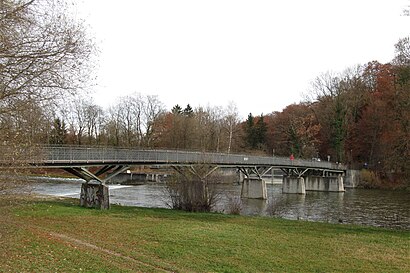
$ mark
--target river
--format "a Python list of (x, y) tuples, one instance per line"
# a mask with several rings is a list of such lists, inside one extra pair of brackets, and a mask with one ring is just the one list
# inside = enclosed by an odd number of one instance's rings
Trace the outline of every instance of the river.
[[(241, 199), (242, 205), (241, 215), (257, 215), (314, 221), (336, 223), (345, 223), (410, 230), (410, 193), (402, 191), (370, 190), (360, 189), (346, 189), (345, 193), (327, 192), (308, 192), (304, 195), (294, 194), (282, 194), (281, 184), (267, 184), (268, 200), (248, 199)], [(166, 207), (167, 198), (164, 184), (147, 184), (138, 186), (110, 185), (110, 203), (132, 206), (145, 207)], [(39, 194), (79, 198), (81, 181), (77, 179), (51, 180), (46, 182), (36, 181), (33, 186), (33, 192)], [(221, 194), (215, 210), (223, 213), (227, 211), (229, 200), (236, 197), (237, 201), (241, 190), (240, 185), (230, 185), (221, 187)]]

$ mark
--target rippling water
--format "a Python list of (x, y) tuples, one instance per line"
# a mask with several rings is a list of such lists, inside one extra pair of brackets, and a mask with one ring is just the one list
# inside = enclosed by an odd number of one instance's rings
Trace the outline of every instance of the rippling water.
[[(242, 215), (255, 215), (272, 216), (290, 219), (301, 219), (311, 221), (338, 223), (347, 223), (383, 227), (405, 229), (410, 230), (410, 193), (401, 191), (368, 190), (360, 189), (347, 189), (345, 193), (323, 192), (308, 192), (304, 195), (294, 194), (282, 194), (281, 185), (267, 185), (268, 193), (268, 200), (242, 199)], [(165, 186), (161, 184), (148, 184), (136, 186), (110, 185), (110, 202), (124, 205), (146, 207), (166, 207), (167, 198), (165, 192)], [(37, 182), (34, 186), (34, 193), (79, 198), (81, 182), (75, 179), (58, 183), (54, 182)], [(227, 211), (229, 197), (240, 196), (240, 185), (230, 185), (221, 187), (221, 197), (216, 207), (216, 211)]]

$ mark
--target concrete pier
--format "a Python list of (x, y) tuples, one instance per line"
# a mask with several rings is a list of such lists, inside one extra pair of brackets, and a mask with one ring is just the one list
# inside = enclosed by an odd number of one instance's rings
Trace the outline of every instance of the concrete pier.
[(307, 176), (305, 179), (305, 183), (306, 191), (318, 191), (339, 192), (344, 192), (343, 176), (339, 175), (340, 176), (331, 176), (327, 177), (317, 176)]
[(341, 175), (339, 175), (335, 177), (329, 177), (329, 191), (338, 192), (343, 192), (345, 191), (344, 186), (344, 177)]
[(284, 176), (283, 179), (282, 188), (282, 192), (284, 193), (288, 193), (305, 194), (306, 192), (305, 182), (303, 177)]
[(245, 198), (262, 199), (267, 199), (267, 192), (266, 183), (264, 180), (257, 178), (244, 178), (242, 185), (241, 193), (241, 197)]
[(105, 209), (109, 209), (109, 194), (108, 187), (98, 182), (87, 182), (82, 184), (81, 188), (80, 201), (80, 206), (90, 208)]

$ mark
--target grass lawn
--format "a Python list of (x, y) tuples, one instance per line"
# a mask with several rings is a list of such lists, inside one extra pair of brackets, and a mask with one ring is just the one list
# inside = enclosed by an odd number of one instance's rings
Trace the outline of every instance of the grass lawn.
[(12, 198), (2, 196), (0, 200), (1, 215), (0, 220), (0, 272), (161, 272), (165, 271), (174, 272), (410, 272), (410, 232), (357, 226), (307, 222), (258, 217), (248, 217), (217, 214), (187, 213), (163, 209), (154, 209), (114, 206), (108, 211), (102, 211), (78, 207), (78, 200), (70, 199)]

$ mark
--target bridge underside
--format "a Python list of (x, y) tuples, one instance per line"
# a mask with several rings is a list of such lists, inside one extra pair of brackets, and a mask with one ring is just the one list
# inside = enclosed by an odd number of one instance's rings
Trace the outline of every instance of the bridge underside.
[[(333, 191), (344, 192), (343, 181), (344, 170), (334, 170), (292, 166), (271, 166), (267, 165), (259, 166), (247, 166), (199, 164), (154, 164), (159, 166), (170, 167), (179, 173), (184, 175), (188, 173), (195, 176), (201, 180), (204, 180), (215, 171), (219, 168), (236, 167), (244, 177), (241, 192), (241, 197), (246, 198), (263, 199), (267, 199), (267, 192), (266, 183), (262, 178), (274, 169), (280, 169), (284, 174), (282, 188), (282, 193), (291, 193), (304, 194), (308, 191)], [(132, 165), (147, 165), (145, 164), (91, 164), (89, 165), (77, 166), (63, 165), (59, 166), (55, 165), (47, 167), (60, 168), (85, 181), (82, 185), (80, 199), (81, 206), (105, 209), (109, 209), (109, 198), (108, 187), (105, 185), (107, 181), (129, 169)]]
[[(284, 173), (282, 184), (282, 192), (287, 193), (304, 194), (308, 191), (321, 191), (344, 192), (344, 187), (343, 183), (344, 171), (336, 170), (321, 169), (297, 167), (291, 167), (287, 166), (278, 168)], [(255, 166), (251, 167), (238, 167), (238, 169), (244, 176), (242, 185), (241, 196), (245, 198), (252, 198), (267, 199), (267, 194), (266, 183), (263, 179), (263, 176), (270, 172), (275, 167), (271, 166)]]
[[(125, 171), (131, 167), (128, 165), (105, 165), (99, 167), (94, 173), (89, 168), (82, 166), (77, 166), (71, 167), (67, 166), (61, 168), (73, 175), (85, 180), (87, 183), (91, 181), (100, 182), (98, 183), (105, 184), (109, 180), (119, 174)], [(108, 171), (110, 173), (107, 175)]]

